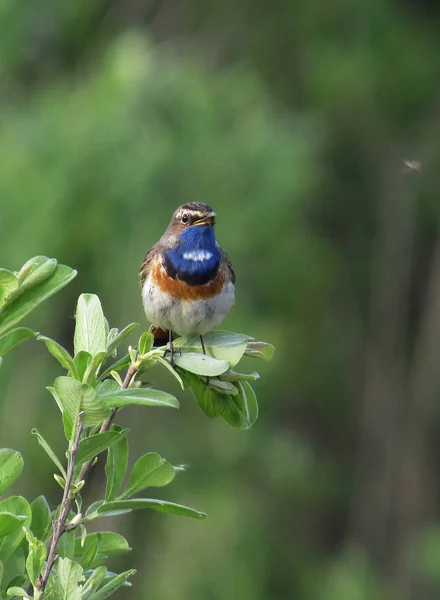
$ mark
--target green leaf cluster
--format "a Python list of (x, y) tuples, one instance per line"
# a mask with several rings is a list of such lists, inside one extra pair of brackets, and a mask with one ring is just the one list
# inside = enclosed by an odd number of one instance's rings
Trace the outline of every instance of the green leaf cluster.
[[(244, 357), (256, 358), (269, 361), (273, 356), (274, 349), (272, 345), (262, 342), (257, 342), (247, 335), (223, 331), (213, 331), (204, 336), (205, 356), (199, 336), (191, 336), (174, 340), (174, 346), (179, 352), (174, 361), (177, 369), (173, 370), (169, 362), (159, 356), (159, 363), (166, 366), (179, 382), (183, 389), (190, 389), (200, 409), (210, 418), (222, 417), (225, 421), (234, 427), (248, 429), (254, 424), (258, 416), (258, 402), (251, 384), (259, 378), (258, 373), (242, 373), (234, 370)], [(157, 355), (161, 349), (148, 353)]]
[(19, 322), (45, 300), (68, 284), (76, 275), (76, 271), (64, 265), (59, 265), (55, 259), (50, 259), (44, 256), (38, 256), (28, 260), (19, 271), (11, 271), (0, 267), (0, 366), (2, 361), (2, 357), (13, 348), (23, 342), (38, 335), (37, 333), (26, 327), (14, 327)]
[[(111, 572), (105, 567), (108, 557), (129, 552), (131, 548), (124, 536), (110, 531), (88, 532), (88, 524), (92, 521), (138, 509), (147, 509), (202, 520), (208, 516), (203, 512), (177, 503), (143, 496), (146, 489), (163, 487), (172, 482), (182, 467), (176, 467), (155, 452), (149, 451), (138, 458), (130, 468), (128, 432), (113, 422), (117, 412), (131, 405), (179, 409), (177, 397), (143, 382), (143, 373), (154, 366), (165, 369), (176, 379), (183, 390), (190, 389), (199, 407), (209, 417), (221, 417), (232, 426), (246, 429), (252, 426), (258, 415), (258, 405), (251, 383), (258, 379), (258, 373), (245, 374), (236, 369), (238, 364), (245, 356), (269, 360), (274, 349), (245, 335), (216, 331), (204, 337), (206, 355), (202, 350), (200, 339), (191, 337), (174, 340), (175, 362), (171, 364), (166, 347), (155, 347), (153, 335), (144, 331), (136, 345), (118, 357), (118, 350), (138, 324), (132, 323), (120, 331), (109, 326), (98, 296), (84, 293), (78, 298), (72, 354), (55, 340), (14, 325), (40, 302), (65, 285), (75, 276), (75, 271), (44, 257), (36, 257), (16, 273), (0, 269), (0, 355), (27, 338), (37, 336), (64, 371), (48, 388), (60, 412), (67, 448), (67, 466), (39, 430), (33, 429), (33, 434), (55, 467), (54, 477), (63, 490), (63, 502), (53, 511), (44, 496), (40, 496), (31, 503), (21, 496), (12, 496), (0, 501), (0, 599), (13, 597), (61, 600), (100, 600), (111, 596), (119, 587), (129, 585), (129, 578), (136, 572), (132, 569), (119, 574)], [(106, 494), (85, 507), (81, 495), (88, 472), (105, 453)], [(23, 470), (23, 459), (17, 451), (0, 449), (0, 495), (8, 490)], [(49, 549), (55, 539), (57, 558), (52, 559)], [(57, 519), (62, 525), (60, 537), (56, 533)], [(128, 368), (124, 379), (119, 373)]]

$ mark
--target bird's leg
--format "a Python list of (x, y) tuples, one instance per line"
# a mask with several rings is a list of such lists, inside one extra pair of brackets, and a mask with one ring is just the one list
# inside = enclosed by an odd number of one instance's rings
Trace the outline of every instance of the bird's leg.
[(173, 368), (175, 367), (174, 356), (175, 354), (179, 354), (181, 353), (180, 349), (175, 350), (173, 343), (173, 337), (172, 332), (173, 331), (169, 330), (169, 340), (163, 356), (165, 357), (169, 352), (170, 356), (170, 363)]
[[(203, 337), (204, 336), (200, 335), (200, 338), (202, 350), (204, 355), (206, 355), (206, 350)], [(209, 382), (209, 376), (207, 376), (205, 381), (205, 385), (208, 386)]]

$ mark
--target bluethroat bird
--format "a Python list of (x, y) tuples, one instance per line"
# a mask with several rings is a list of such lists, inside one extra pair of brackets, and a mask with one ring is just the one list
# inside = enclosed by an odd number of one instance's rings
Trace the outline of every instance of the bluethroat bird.
[(163, 339), (167, 334), (171, 361), (173, 363), (173, 333), (184, 336), (191, 334), (199, 334), (203, 352), (206, 353), (203, 336), (221, 323), (234, 303), (234, 291), (235, 275), (228, 255), (219, 246), (215, 239), (214, 228), (216, 214), (209, 205), (197, 202), (190, 202), (177, 208), (164, 234), (145, 256), (140, 272), (143, 303), (147, 318), (153, 324), (151, 329), (156, 339)]

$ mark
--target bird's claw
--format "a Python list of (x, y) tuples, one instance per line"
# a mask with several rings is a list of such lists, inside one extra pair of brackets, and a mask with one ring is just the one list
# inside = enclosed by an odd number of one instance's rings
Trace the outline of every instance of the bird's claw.
[(175, 368), (174, 356), (177, 354), (181, 357), (181, 349), (179, 348), (174, 348), (174, 346), (172, 342), (168, 342), (165, 350), (164, 351), (163, 358), (165, 358), (169, 353), (170, 357), (170, 363), (173, 368)]

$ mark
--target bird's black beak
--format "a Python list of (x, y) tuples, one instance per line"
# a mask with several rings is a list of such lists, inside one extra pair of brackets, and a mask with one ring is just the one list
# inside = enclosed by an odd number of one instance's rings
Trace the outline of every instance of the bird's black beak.
[(215, 223), (216, 214), (215, 212), (211, 212), (204, 217), (194, 222), (193, 225), (208, 225), (213, 226)]

